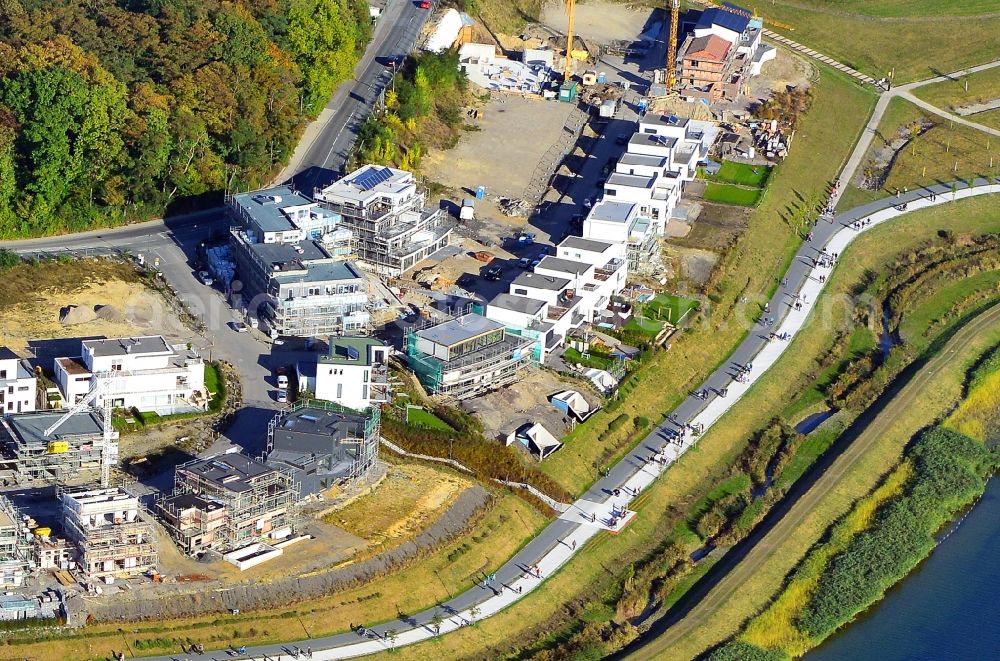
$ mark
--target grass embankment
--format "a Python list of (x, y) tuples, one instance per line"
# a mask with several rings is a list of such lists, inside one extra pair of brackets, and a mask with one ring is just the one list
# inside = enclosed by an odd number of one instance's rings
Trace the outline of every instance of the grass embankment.
[(761, 300), (776, 286), (778, 273), (782, 272), (802, 240), (789, 210), (809, 205), (802, 200), (811, 193), (824, 190), (838, 174), (871, 111), (875, 97), (840, 74), (822, 68), (813, 108), (806, 114), (789, 157), (775, 169), (763, 201), (751, 214), (748, 228), (718, 266), (704, 309), (692, 318), (692, 329), (674, 337), (670, 352), (659, 352), (622, 385), (630, 393), (626, 399), (593, 416), (587, 423), (579, 426), (564, 439), (565, 447), (542, 464), (542, 469), (572, 493), (579, 493), (596, 478), (599, 470), (624, 454), (637, 437), (625, 434), (609, 437), (604, 433), (609, 423), (620, 414), (655, 418), (673, 408), (703, 377), (731, 352), (752, 325), (751, 317), (759, 310), (741, 305), (740, 299)]
[[(483, 573), (497, 567), (511, 555), (545, 523), (545, 517), (515, 496), (500, 493), (492, 509), (473, 525), (468, 534), (430, 554), (412, 566), (361, 586), (295, 606), (263, 612), (244, 612), (237, 616), (219, 614), (164, 622), (130, 623), (125, 631), (129, 644), (147, 654), (178, 653), (181, 643), (202, 642), (209, 648), (223, 648), (229, 645), (270, 643), (347, 631), (350, 623), (369, 623), (400, 613), (417, 612), (472, 586)], [(90, 625), (80, 631), (35, 631), (7, 636), (3, 658), (29, 658), (35, 661), (62, 661), (110, 657), (112, 650), (121, 650), (124, 643), (120, 623)]]
[(512, 35), (518, 34), (530, 21), (535, 22), (539, 19), (544, 0), (457, 0), (456, 5), (483, 21), (492, 31)]
[[(983, 71), (933, 84), (921, 86), (913, 90), (913, 95), (920, 99), (945, 110), (952, 111), (971, 105), (986, 103), (1000, 98), (1000, 67), (995, 67)], [(971, 121), (978, 121), (975, 115), (967, 117)]]
[[(735, 632), (741, 624), (767, 604), (767, 598), (782, 586), (784, 576), (831, 523), (841, 517), (862, 494), (869, 492), (898, 460), (908, 440), (960, 397), (966, 368), (985, 347), (1000, 338), (1000, 329), (990, 329), (959, 353), (952, 355), (946, 366), (905, 406), (905, 414), (886, 421), (877, 440), (848, 467), (834, 487), (794, 525), (791, 532), (781, 543), (760, 543), (767, 560), (755, 567), (742, 584), (737, 594), (719, 595), (712, 606), (701, 613), (668, 643), (657, 651), (673, 658), (692, 658)], [(708, 443), (733, 445), (784, 406), (794, 410), (795, 393), (802, 392), (809, 380), (822, 372), (817, 358), (823, 355), (854, 310), (841, 302), (858, 279), (890, 262), (902, 260), (904, 254), (935, 238), (938, 228), (947, 223), (957, 232), (979, 233), (1000, 231), (1000, 215), (989, 199), (979, 199), (914, 214), (901, 223), (879, 227), (859, 237), (843, 255), (824, 295), (824, 304), (814, 319), (797, 337), (779, 364), (758, 383), (747, 396), (699, 441), (699, 451), (704, 451)], [(816, 452), (809, 444), (829, 445), (857, 412), (842, 411), (809, 435), (796, 454)], [(775, 478), (777, 484), (790, 471), (800, 472), (799, 455), (787, 464), (784, 474)], [(928, 293), (931, 297), (948, 296), (946, 287)], [(954, 325), (938, 326), (936, 336), (949, 332)], [(900, 252), (886, 254), (887, 244)]]
[[(863, 175), (869, 180), (881, 181), (878, 190), (858, 189), (854, 181), (846, 188), (837, 209), (846, 210), (872, 200), (893, 195), (899, 190), (979, 177), (1000, 175), (1000, 139), (972, 128), (957, 124), (926, 111), (903, 99), (893, 98), (890, 103), (879, 125), (876, 136), (861, 166)], [(888, 144), (899, 140), (907, 140), (887, 166), (878, 165), (874, 159), (876, 151), (885, 149)]]
[[(837, 270), (828, 284), (830, 302), (816, 316), (825, 323), (813, 323), (800, 333), (780, 363), (759, 382), (732, 411), (700, 440), (696, 450), (688, 453), (638, 500), (639, 517), (618, 537), (601, 536), (588, 545), (567, 570), (547, 579), (544, 592), (531, 595), (504, 613), (479, 623), (475, 630), (453, 633), (435, 642), (397, 650), (393, 656), (417, 660), (431, 654), (463, 658), (479, 655), (501, 655), (497, 640), (508, 641), (507, 648), (516, 648), (516, 640), (542, 641), (538, 646), (567, 639), (589, 627), (598, 627), (610, 617), (612, 605), (622, 594), (622, 581), (638, 582), (643, 559), (680, 535), (679, 523), (685, 524), (709, 498), (702, 499), (714, 488), (739, 486), (722, 478), (751, 435), (784, 408), (819, 372), (816, 356), (822, 356), (854, 311), (841, 303), (843, 295), (869, 270), (876, 270), (896, 259), (885, 252), (887, 244), (906, 252), (935, 237), (943, 223), (976, 234), (1000, 230), (1000, 219), (988, 199), (962, 201), (947, 208), (913, 214), (904, 221), (873, 229), (864, 235), (842, 256)], [(747, 587), (731, 603), (739, 607), (714, 616), (696, 634), (671, 647), (662, 658), (690, 658), (731, 634), (779, 585), (787, 570), (827, 525), (810, 517), (806, 523), (815, 529), (783, 568), (765, 567), (763, 573), (749, 577)], [(877, 451), (865, 456), (830, 497), (836, 506), (825, 522), (837, 517), (895, 462), (906, 440), (923, 423), (919, 419), (903, 431), (898, 444), (877, 445)], [(835, 417), (804, 441), (781, 473), (802, 472), (796, 460), (808, 463), (820, 451), (809, 445), (822, 434), (834, 439), (844, 424)], [(664, 604), (675, 601), (709, 565), (700, 563), (688, 572), (665, 582)], [(699, 544), (696, 530), (687, 541), (693, 546)], [(913, 412), (918, 415), (927, 410), (923, 400)], [(520, 658), (532, 656), (521, 647)], [(595, 619), (598, 612), (604, 613), (604, 621)]]
[[(716, 661), (756, 658), (785, 658), (801, 656), (874, 602), (924, 558), (935, 545), (934, 533), (961, 509), (984, 492), (986, 477), (996, 465), (996, 456), (984, 446), (984, 428), (975, 428), (975, 437), (953, 430), (954, 413), (946, 424), (921, 433), (883, 483), (858, 502), (843, 519), (833, 525), (823, 539), (794, 570), (782, 591), (767, 609), (749, 622), (741, 634), (715, 651), (710, 658)], [(996, 416), (1000, 403), (995, 393), (1000, 374), (1000, 361), (994, 348), (991, 357), (974, 371), (957, 418)]]
[(412, 407), (408, 407), (406, 411), (406, 422), (415, 426), (428, 428), (446, 432), (451, 432), (455, 430), (432, 412), (422, 408)]
[[(942, 3), (936, 0), (880, 0), (876, 2), (857, 0), (838, 1), (835, 7), (827, 0), (774, 0), (758, 8), (765, 20), (779, 21), (791, 26), (792, 31), (769, 24), (765, 26), (813, 49), (821, 52), (877, 79), (884, 77), (894, 70), (894, 79), (897, 84), (924, 79), (989, 61), (1000, 51), (1000, 16), (995, 2), (984, 0), (968, 3)], [(933, 49), (927, 49), (928, 39), (933, 39)]]

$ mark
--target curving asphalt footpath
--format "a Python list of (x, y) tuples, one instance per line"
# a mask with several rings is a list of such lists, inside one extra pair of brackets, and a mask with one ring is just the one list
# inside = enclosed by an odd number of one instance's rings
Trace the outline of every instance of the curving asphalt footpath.
[[(782, 356), (789, 342), (770, 339), (772, 333), (793, 335), (804, 326), (822, 290), (831, 267), (815, 265), (814, 259), (823, 251), (840, 254), (859, 232), (852, 225), (862, 219), (871, 227), (914, 211), (984, 194), (1000, 194), (1000, 178), (989, 181), (980, 178), (970, 184), (940, 185), (913, 191), (898, 198), (880, 200), (816, 222), (811, 239), (803, 243), (768, 305), (774, 321), (770, 326), (759, 325), (752, 329), (728, 359), (705, 380), (697, 391), (679, 405), (667, 419), (569, 508), (495, 572), (492, 584), (483, 583), (431, 609), (382, 623), (367, 630), (365, 636), (349, 633), (251, 648), (235, 657), (230, 649), (194, 658), (229, 659), (268, 659), (291, 661), (294, 651), (310, 649), (315, 660), (352, 658), (425, 641), (501, 611), (539, 587), (593, 537), (614, 525), (610, 520), (613, 509), (622, 510), (698, 440), (691, 428), (708, 429)], [(754, 365), (743, 383), (734, 380), (747, 364)], [(185, 657), (169, 656), (152, 657), (162, 661), (178, 661)], [(796, 297), (803, 303), (800, 310), (793, 306)], [(895, 207), (907, 203), (906, 212)]]

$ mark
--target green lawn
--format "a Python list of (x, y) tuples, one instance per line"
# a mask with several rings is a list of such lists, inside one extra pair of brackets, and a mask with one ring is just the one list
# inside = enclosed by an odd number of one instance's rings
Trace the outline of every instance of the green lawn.
[(742, 206), (755, 207), (759, 202), (761, 195), (761, 190), (754, 188), (742, 188), (734, 185), (709, 182), (707, 186), (703, 197), (705, 201)]
[(563, 354), (563, 359), (570, 363), (575, 363), (594, 368), (607, 370), (614, 363), (614, 359), (609, 356), (603, 354), (591, 352), (585, 358), (576, 348), (568, 347)]
[(772, 0), (756, 7), (765, 20), (779, 21), (791, 26), (791, 30), (772, 25), (764, 25), (791, 39), (836, 59), (877, 79), (886, 76), (894, 69), (896, 84), (927, 78), (990, 61), (1000, 53), (1000, 19), (996, 1), (976, 0), (972, 2), (944, 2), (933, 0)]
[(989, 301), (1000, 295), (1000, 271), (985, 271), (947, 283), (943, 286), (927, 293), (926, 298), (913, 308), (906, 310), (900, 325), (900, 333), (904, 341), (919, 349), (925, 348), (930, 342), (929, 336), (932, 330), (935, 334), (941, 331), (941, 325), (950, 326), (959, 320), (962, 315), (948, 315), (957, 311), (965, 311), (970, 306), (974, 308), (982, 305), (984, 301), (974, 298), (977, 292), (988, 291), (994, 292)]
[(635, 332), (640, 333), (654, 337), (663, 329), (664, 323), (656, 320), (642, 317), (634, 317), (624, 326), (623, 330), (630, 332)]
[(415, 426), (419, 426), (444, 431), (454, 431), (452, 427), (431, 412), (421, 408), (407, 407), (407, 423)]
[(713, 181), (757, 188), (762, 188), (766, 185), (773, 167), (771, 166), (746, 164), (723, 160), (719, 173), (705, 178)]
[[(991, 101), (1000, 97), (1000, 66), (956, 79), (919, 87), (912, 91), (915, 96), (945, 110), (953, 110), (964, 106)], [(972, 121), (979, 121), (972, 117), (967, 117)]]
[(205, 388), (211, 395), (209, 406), (210, 411), (218, 411), (221, 407), (226, 397), (224, 382), (217, 363), (205, 363), (204, 370), (204, 384)]
[(680, 323), (690, 312), (699, 308), (699, 301), (666, 293), (661, 293), (641, 306), (643, 316), (674, 324)]
[(1000, 130), (1000, 109), (995, 109), (993, 110), (987, 111), (968, 116), (966, 119), (993, 128)]

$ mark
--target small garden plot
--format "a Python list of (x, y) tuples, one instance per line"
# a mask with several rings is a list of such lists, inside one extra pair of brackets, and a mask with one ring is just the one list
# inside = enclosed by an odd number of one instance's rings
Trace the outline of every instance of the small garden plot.
[(665, 293), (661, 293), (645, 304), (642, 309), (642, 316), (652, 319), (677, 325), (691, 312), (698, 309), (699, 303), (695, 300)]
[(718, 174), (705, 177), (710, 181), (756, 188), (765, 188), (773, 166), (740, 163), (725, 160), (722, 164)]
[(703, 199), (707, 202), (712, 202), (740, 206), (753, 207), (757, 205), (760, 200), (762, 194), (762, 190), (757, 188), (746, 188), (730, 184), (724, 184), (713, 182), (707, 184)]
[(416, 426), (445, 431), (454, 431), (452, 427), (431, 412), (421, 408), (411, 406), (407, 408), (407, 423)]

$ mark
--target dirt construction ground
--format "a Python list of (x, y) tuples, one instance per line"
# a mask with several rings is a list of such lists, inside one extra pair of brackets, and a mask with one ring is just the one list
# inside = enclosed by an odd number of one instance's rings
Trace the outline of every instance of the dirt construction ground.
[[(632, 8), (620, 3), (599, 1), (591, 2), (577, 3), (575, 16), (574, 33), (599, 43), (606, 43), (616, 40), (635, 40), (641, 32), (650, 16), (650, 8)], [(544, 6), (541, 17), (541, 22), (565, 33), (567, 21), (563, 2), (549, 2)]]
[[(524, 98), (506, 95), (496, 95), (483, 107), (476, 123), (480, 130), (467, 132), (462, 135), (457, 146), (452, 150), (435, 152), (425, 157), (422, 168), (428, 179), (460, 191), (464, 188), (472, 190), (481, 185), (486, 186), (488, 196), (522, 197), (536, 166), (543, 156), (557, 141), (574, 106), (570, 104)], [(483, 202), (478, 202), (477, 213), (481, 213)]]
[[(86, 260), (64, 263), (44, 263), (34, 267), (25, 265), (6, 271), (0, 282), (0, 304), (5, 307), (0, 319), (0, 346), (6, 346), (23, 354), (32, 338), (69, 338), (95, 336), (116, 337), (154, 333), (172, 336), (188, 334), (180, 322), (170, 311), (160, 294), (148, 288), (139, 278), (130, 265), (103, 260)], [(67, 320), (88, 319), (79, 323), (64, 323), (60, 320), (61, 312), (70, 304), (78, 307)], [(99, 309), (108, 305), (101, 316), (94, 313), (95, 308)]]
[(558, 439), (572, 429), (568, 418), (548, 401), (548, 396), (563, 390), (570, 389), (579, 390), (592, 405), (600, 399), (587, 385), (570, 379), (563, 379), (550, 370), (532, 369), (515, 385), (462, 402), (462, 408), (474, 412), (484, 427), (484, 434), (487, 438), (494, 439), (506, 434), (526, 422), (539, 422)]

